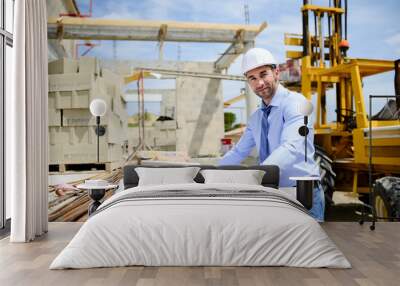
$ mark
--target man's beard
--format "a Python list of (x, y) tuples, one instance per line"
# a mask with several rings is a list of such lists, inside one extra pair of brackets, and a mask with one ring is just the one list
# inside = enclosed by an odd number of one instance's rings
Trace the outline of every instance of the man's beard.
[(269, 87), (265, 87), (264, 89), (260, 91), (256, 91), (255, 94), (259, 97), (264, 100), (270, 101), (275, 93), (276, 89), (274, 86), (267, 86)]
[(256, 92), (256, 94), (260, 97), (268, 97), (268, 98), (272, 96), (273, 92), (273, 88), (271, 87), (267, 87), (262, 90)]

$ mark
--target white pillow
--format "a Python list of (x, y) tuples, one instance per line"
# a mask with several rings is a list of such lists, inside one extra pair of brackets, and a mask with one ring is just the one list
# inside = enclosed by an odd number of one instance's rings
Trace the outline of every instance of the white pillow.
[(265, 176), (265, 171), (261, 170), (221, 170), (207, 169), (200, 172), (204, 178), (206, 183), (231, 183), (242, 184), (257, 185), (261, 185), (264, 174)]
[(155, 185), (174, 184), (195, 183), (194, 179), (200, 169), (199, 167), (165, 168), (154, 168), (138, 167), (134, 169), (138, 175), (139, 179), (138, 186)]

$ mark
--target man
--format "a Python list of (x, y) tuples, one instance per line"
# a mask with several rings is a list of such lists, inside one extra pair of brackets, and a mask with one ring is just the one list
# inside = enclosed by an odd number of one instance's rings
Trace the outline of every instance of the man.
[[(308, 102), (303, 95), (288, 90), (279, 83), (279, 70), (275, 59), (269, 51), (259, 48), (252, 48), (243, 56), (242, 71), (250, 87), (258, 97), (262, 99), (261, 106), (253, 113), (248, 121), (247, 127), (239, 142), (220, 160), (219, 165), (240, 164), (249, 154), (255, 145), (259, 153), (259, 162), (263, 165), (277, 165), (280, 169), (280, 187), (293, 186), (297, 183), (288, 177), (301, 176), (319, 176), (319, 170), (313, 158), (314, 153), (313, 140), (313, 128), (309, 126), (310, 132), (307, 137), (307, 162), (305, 162), (304, 139), (299, 133), (300, 126), (304, 125), (304, 116), (299, 113), (298, 108)], [(313, 206), (310, 212), (313, 217), (320, 221), (324, 220), (324, 195), (319, 186), (314, 188)]]

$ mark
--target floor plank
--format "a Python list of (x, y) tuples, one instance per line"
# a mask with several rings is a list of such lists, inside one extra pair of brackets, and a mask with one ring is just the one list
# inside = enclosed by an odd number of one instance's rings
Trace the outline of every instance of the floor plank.
[(49, 223), (49, 233), (31, 243), (9, 243), (8, 238), (0, 240), (0, 285), (5, 286), (10, 285), (68, 285), (125, 285), (148, 286), (178, 286), (183, 285), (206, 286), (226, 285), (233, 286), (298, 285), (312, 286), (310, 285), (398, 285), (398, 274), (400, 270), (400, 223), (378, 223), (375, 231), (370, 231), (368, 224), (361, 226), (354, 222), (327, 222), (322, 225), (330, 237), (344, 253), (352, 264), (353, 269), (315, 269), (280, 267), (128, 267), (76, 270), (64, 270), (50, 271), (48, 267), (57, 254), (62, 250), (80, 228), (83, 223)]

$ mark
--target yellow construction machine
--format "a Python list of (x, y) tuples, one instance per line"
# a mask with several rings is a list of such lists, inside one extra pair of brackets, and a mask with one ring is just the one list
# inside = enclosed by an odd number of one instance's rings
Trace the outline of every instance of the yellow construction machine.
[[(306, 98), (311, 99), (313, 93), (317, 95), (315, 131), (316, 154), (319, 154), (324, 186), (328, 199), (332, 197), (333, 190), (340, 191), (346, 191), (355, 196), (362, 196), (369, 191), (369, 162), (371, 162), (372, 176), (373, 180), (380, 177), (389, 175), (400, 176), (400, 75), (399, 71), (400, 61), (348, 58), (347, 53), (349, 46), (347, 39), (347, 0), (333, 0), (331, 5), (327, 7), (308, 4), (308, 0), (304, 0), (301, 10), (303, 22), (303, 35), (291, 34), (285, 34), (285, 45), (302, 47), (302, 51), (287, 51), (287, 58), (301, 61), (301, 83), (291, 88), (299, 90)], [(369, 116), (365, 103), (365, 97), (363, 93), (363, 78), (393, 70), (395, 69), (395, 95), (389, 98), (386, 107), (386, 116)], [(373, 201), (379, 216), (387, 216), (389, 205), (386, 199), (378, 195)], [(336, 112), (336, 122), (327, 123), (327, 111), (333, 108)], [(327, 96), (335, 96), (336, 106), (327, 106)], [(371, 102), (375, 105), (382, 102)]]

